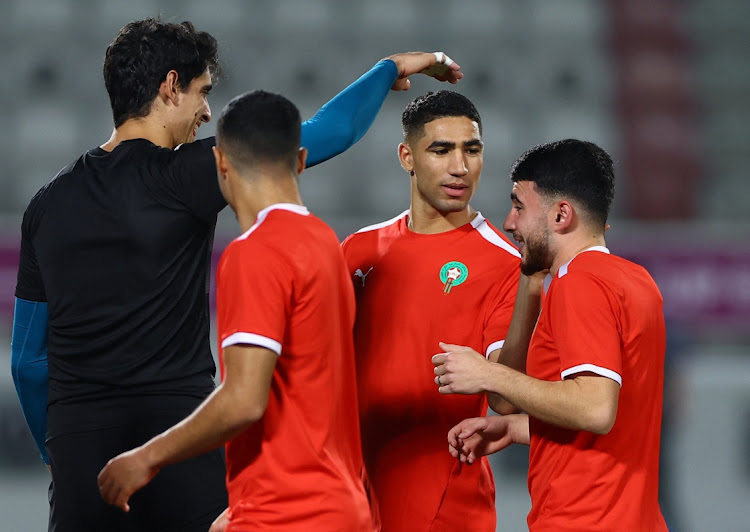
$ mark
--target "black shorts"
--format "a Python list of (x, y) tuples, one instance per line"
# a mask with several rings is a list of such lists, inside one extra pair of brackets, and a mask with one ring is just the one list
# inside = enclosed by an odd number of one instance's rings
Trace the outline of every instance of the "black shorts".
[(64, 406), (52, 405), (48, 412), (48, 438), (46, 445), (52, 471), (52, 486), (50, 492), (49, 532), (144, 532), (155, 531), (206, 532), (212, 522), (227, 506), (224, 453), (223, 448), (162, 469), (150, 483), (131, 497), (129, 514), (107, 505), (100, 496), (96, 477), (109, 459), (143, 443), (185, 418), (203, 401), (199, 398), (180, 396), (150, 396), (111, 400)]

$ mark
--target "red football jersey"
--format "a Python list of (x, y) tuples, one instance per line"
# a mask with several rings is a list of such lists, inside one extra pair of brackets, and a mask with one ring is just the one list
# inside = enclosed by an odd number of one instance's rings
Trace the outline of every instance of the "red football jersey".
[(217, 295), (219, 342), (222, 349), (234, 344), (250, 344), (265, 347), (280, 355), (273, 374), (267, 409), (261, 420), (226, 444), (227, 480), (231, 518), (230, 531), (259, 530), (292, 531), (372, 530), (372, 522), (362, 481), (363, 470), (357, 408), (355, 366), (352, 332), (355, 314), (354, 294), (336, 234), (325, 224), (299, 205), (277, 204), (261, 211), (254, 226), (227, 246), (217, 269)]
[(343, 248), (357, 297), (355, 336), (363, 450), (369, 474), (379, 507), (384, 532), (405, 531), (409, 532), (451, 530), (494, 531), (496, 518), (492, 473), (486, 459), (472, 466), (463, 465), (447, 452), (447, 432), (464, 418), (486, 415), (486, 396), (440, 395), (435, 384), (431, 357), (440, 351), (438, 341), (466, 345), (486, 354), (502, 346), (511, 318), (518, 284), (520, 257), (516, 248), (479, 213), (470, 224), (439, 234), (417, 234), (408, 229), (408, 211), (390, 221), (363, 229), (345, 240)]
[(667, 531), (658, 502), (659, 449), (662, 408), (663, 372), (666, 338), (661, 295), (654, 281), (644, 268), (609, 253), (605, 247), (594, 247), (578, 255), (569, 263), (561, 267), (549, 286), (528, 353), (527, 374), (548, 381), (558, 381), (579, 372), (592, 372), (614, 380), (621, 385), (616, 421), (611, 431), (605, 435), (564, 429), (530, 418), (531, 445), (528, 484), (533, 505), (527, 522), (531, 531)]

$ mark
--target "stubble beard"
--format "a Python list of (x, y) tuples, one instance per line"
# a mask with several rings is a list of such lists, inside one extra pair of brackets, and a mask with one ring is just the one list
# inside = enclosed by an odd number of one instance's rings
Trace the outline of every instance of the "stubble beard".
[(550, 249), (550, 235), (547, 229), (529, 238), (525, 238), (525, 257), (521, 263), (521, 273), (528, 276), (550, 268), (552, 264), (552, 255)]

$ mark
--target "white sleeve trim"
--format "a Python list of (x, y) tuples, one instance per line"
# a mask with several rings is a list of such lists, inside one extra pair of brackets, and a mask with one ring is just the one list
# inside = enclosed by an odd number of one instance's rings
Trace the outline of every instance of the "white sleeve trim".
[(561, 372), (561, 378), (564, 379), (569, 376), (581, 372), (591, 372), (601, 376), (609, 378), (617, 382), (622, 388), (622, 377), (614, 371), (591, 364), (583, 364), (569, 368)]
[(248, 344), (255, 345), (269, 349), (280, 356), (282, 347), (280, 342), (267, 337), (251, 333), (243, 332), (238, 332), (232, 334), (223, 340), (221, 345), (222, 349), (232, 345), (241, 344)]
[(504, 343), (505, 340), (501, 340), (499, 341), (493, 342), (493, 343), (489, 345), (486, 351), (485, 357), (488, 358), (491, 353), (495, 350), (500, 349), (503, 347)]

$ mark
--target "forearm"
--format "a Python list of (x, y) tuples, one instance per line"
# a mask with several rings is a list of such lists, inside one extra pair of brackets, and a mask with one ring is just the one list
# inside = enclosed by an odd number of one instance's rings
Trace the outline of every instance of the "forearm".
[(146, 455), (149, 463), (158, 468), (188, 459), (219, 447), (250, 426), (262, 416), (263, 412), (259, 412), (236, 394), (221, 385), (188, 417), (176, 425), (152, 439), (142, 446), (140, 451)]
[(499, 414), (504, 415), (508, 415), (518, 413), (519, 409), (499, 395), (494, 393), (488, 393), (486, 394), (489, 406), (493, 411)]
[(16, 298), (11, 345), (11, 371), (22, 412), (43, 460), (49, 464), (45, 449), (46, 431), (46, 412), (48, 392), (48, 365), (47, 356), (48, 318), (47, 303), (28, 301)]
[[(601, 434), (608, 432), (611, 425), (608, 420), (611, 416), (611, 401), (597, 393), (592, 393), (589, 386), (582, 385), (588, 383), (575, 378), (551, 382), (533, 378), (505, 366), (492, 364), (488, 369), (485, 392), (498, 394), (521, 411), (542, 421), (556, 426), (573, 430), (585, 430)], [(616, 413), (616, 398), (613, 406)], [(603, 382), (609, 388), (609, 383)], [(605, 377), (591, 377), (601, 379)]]
[(307, 167), (314, 166), (345, 151), (363, 137), (374, 121), (391, 87), (399, 74), (395, 62), (387, 59), (380, 62), (328, 102), (311, 118), (303, 123), (301, 144), (308, 149)]
[(511, 321), (506, 340), (498, 358), (499, 362), (525, 374), (526, 366), (526, 358), (531, 338), (539, 315), (541, 304), (541, 292), (543, 288), (543, 277), (521, 275), (519, 279), (519, 285)]

